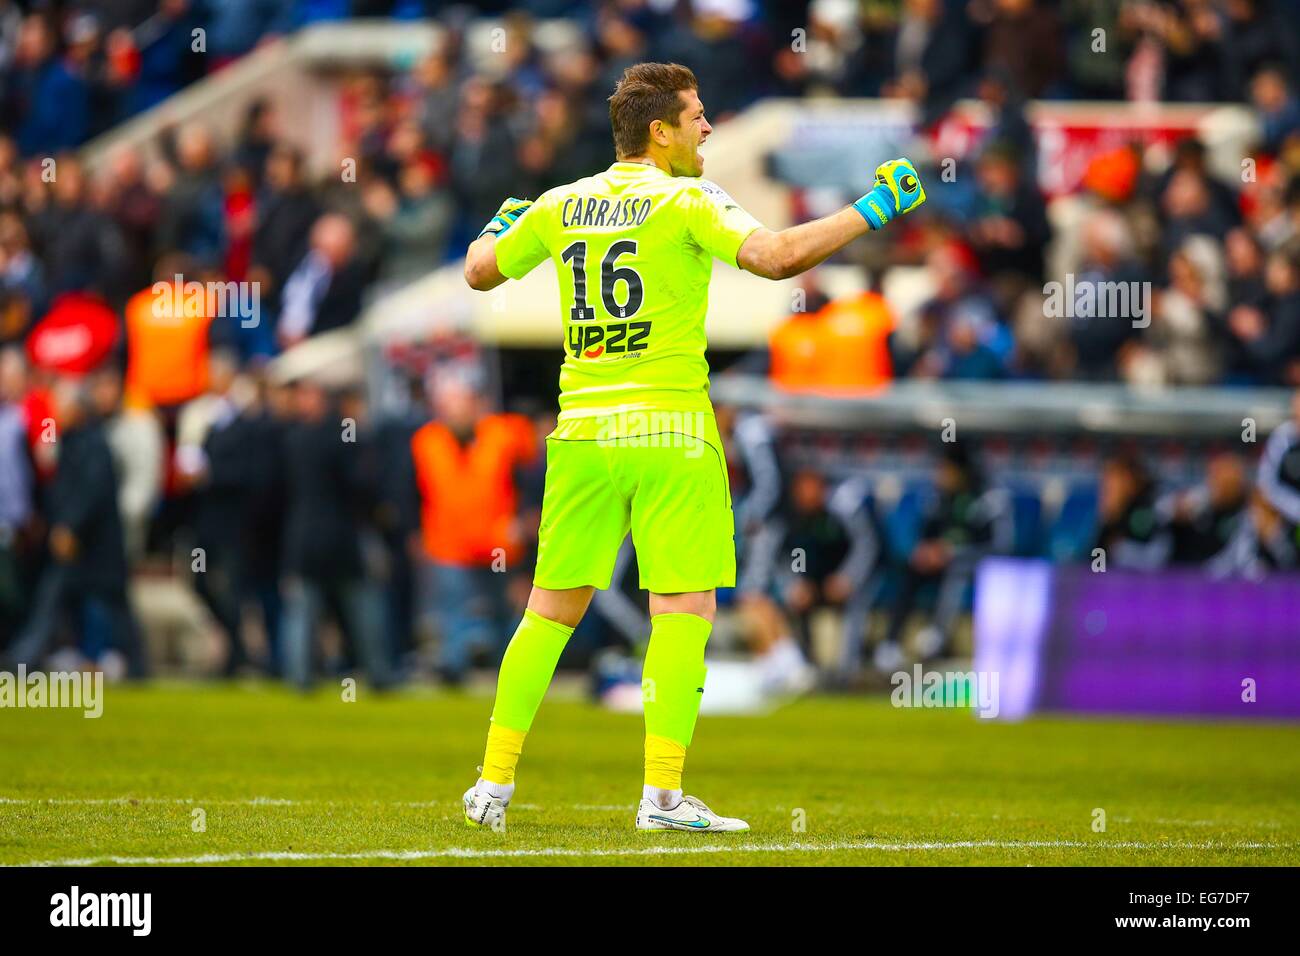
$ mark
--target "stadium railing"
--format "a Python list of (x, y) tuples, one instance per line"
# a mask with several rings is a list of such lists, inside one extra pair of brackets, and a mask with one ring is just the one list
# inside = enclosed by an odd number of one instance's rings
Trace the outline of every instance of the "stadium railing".
[(1163, 438), (1240, 440), (1244, 429), (1262, 437), (1288, 418), (1289, 390), (1274, 388), (1178, 387), (1140, 391), (1123, 385), (1064, 382), (897, 381), (879, 392), (857, 396), (828, 396), (787, 392), (774, 388), (764, 376), (716, 375), (711, 391), (715, 401), (760, 409), (795, 427), (830, 429), (848, 428), (877, 431), (918, 431), (938, 436), (948, 421), (959, 423), (962, 434), (1087, 435), (1120, 438)]

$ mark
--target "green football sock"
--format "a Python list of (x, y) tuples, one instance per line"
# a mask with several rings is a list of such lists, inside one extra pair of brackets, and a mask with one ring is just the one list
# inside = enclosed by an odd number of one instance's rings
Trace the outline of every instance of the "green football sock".
[(706, 619), (689, 613), (665, 613), (652, 617), (652, 632), (643, 667), (643, 697), (647, 737), (665, 738), (686, 747), (690, 745), (699, 711), (705, 678), (704, 651), (713, 624)]
[(528, 731), (552, 678), (562, 651), (574, 629), (545, 618), (529, 610), (525, 610), (523, 617), (507, 648), (500, 667), (492, 719), (495, 724), (523, 733)]

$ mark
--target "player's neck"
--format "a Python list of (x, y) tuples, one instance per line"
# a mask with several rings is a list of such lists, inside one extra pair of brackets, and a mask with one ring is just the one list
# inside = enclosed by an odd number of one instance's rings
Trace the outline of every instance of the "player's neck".
[(633, 163), (656, 167), (668, 175), (672, 176), (672, 171), (670, 165), (665, 161), (649, 155), (641, 155), (643, 156), (625, 157), (617, 160), (622, 163)]

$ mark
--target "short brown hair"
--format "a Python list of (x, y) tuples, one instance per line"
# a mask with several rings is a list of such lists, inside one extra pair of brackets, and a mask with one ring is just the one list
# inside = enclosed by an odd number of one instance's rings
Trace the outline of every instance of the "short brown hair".
[(644, 151), (649, 140), (649, 124), (657, 119), (676, 127), (682, 108), (679, 92), (698, 89), (697, 79), (690, 69), (682, 65), (646, 62), (634, 65), (626, 69), (609, 100), (611, 123), (616, 153), (619, 158), (638, 155)]

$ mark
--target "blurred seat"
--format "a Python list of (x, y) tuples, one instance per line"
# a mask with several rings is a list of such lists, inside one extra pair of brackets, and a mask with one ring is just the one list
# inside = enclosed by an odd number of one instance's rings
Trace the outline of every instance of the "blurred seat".
[(1043, 505), (1039, 490), (1035, 486), (1017, 483), (1008, 489), (1009, 493), (1011, 531), (1010, 551), (1014, 556), (1028, 557), (1040, 555), (1043, 544)]
[(1075, 484), (1067, 494), (1052, 524), (1047, 536), (1047, 557), (1057, 561), (1083, 560), (1087, 558), (1096, 535), (1098, 506), (1098, 490), (1094, 482)]

